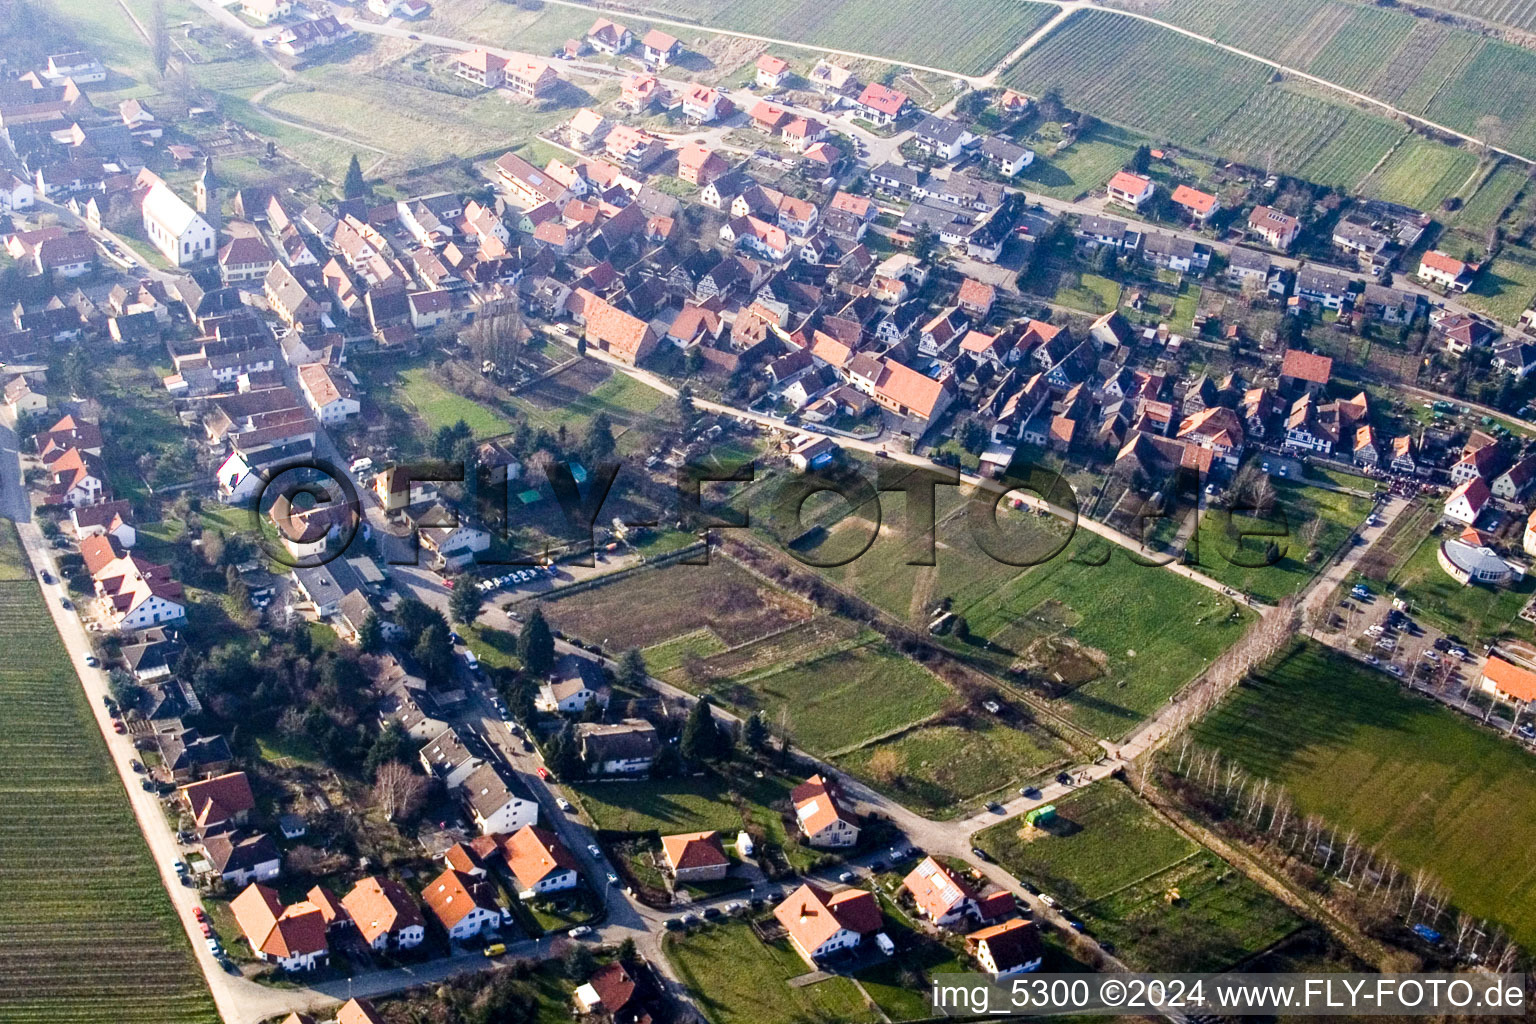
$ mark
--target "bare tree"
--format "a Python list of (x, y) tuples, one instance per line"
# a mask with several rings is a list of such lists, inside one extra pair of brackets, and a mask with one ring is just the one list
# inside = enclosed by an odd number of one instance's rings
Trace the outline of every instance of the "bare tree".
[(379, 766), (376, 775), (373, 797), (375, 805), (384, 813), (386, 820), (393, 821), (397, 818), (408, 818), (419, 809), (426, 793), (426, 780), (400, 761), (389, 761)]

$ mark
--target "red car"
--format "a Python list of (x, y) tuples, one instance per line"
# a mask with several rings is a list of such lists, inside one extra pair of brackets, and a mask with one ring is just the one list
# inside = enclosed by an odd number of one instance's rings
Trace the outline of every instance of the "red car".
[(205, 921), (201, 923), (201, 931), (204, 937), (211, 937), (212, 933), (210, 925)]
[(194, 907), (194, 917), (200, 922), (206, 921), (206, 914), (204, 910), (201, 906)]
[(113, 719), (113, 725), (114, 731), (118, 734), (125, 734), (126, 730), (125, 726), (122, 720), (118, 719)]
[(547, 780), (551, 777), (549, 771), (544, 766), (540, 766), (536, 769), (538, 774), (541, 779)]

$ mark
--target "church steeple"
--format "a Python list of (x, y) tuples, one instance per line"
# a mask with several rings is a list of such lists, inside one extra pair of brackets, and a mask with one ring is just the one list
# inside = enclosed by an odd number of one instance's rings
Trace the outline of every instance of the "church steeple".
[(213, 166), (213, 156), (206, 156), (203, 167), (195, 187), (195, 201), (196, 209), (217, 233), (220, 227), (221, 195), (221, 187)]

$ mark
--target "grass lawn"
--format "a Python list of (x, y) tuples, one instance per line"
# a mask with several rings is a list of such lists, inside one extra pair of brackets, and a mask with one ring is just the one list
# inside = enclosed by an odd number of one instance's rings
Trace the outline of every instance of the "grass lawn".
[(1036, 160), (1018, 175), (1027, 189), (1031, 188), (1053, 198), (1072, 200), (1106, 183), (1113, 174), (1128, 164), (1142, 138), (1115, 125), (1099, 124), (1065, 150), (1055, 151), (1053, 142), (1034, 145), (1038, 152)]
[[(836, 584), (918, 628), (927, 626), (930, 610), (948, 597), (952, 611), (967, 621), (972, 640), (945, 639), (954, 651), (994, 672), (1068, 692), (1057, 701), (1059, 711), (1101, 737), (1121, 736), (1167, 699), (1240, 635), (1247, 616), (1229, 599), (1162, 568), (1140, 564), (1128, 553), (1082, 530), (1071, 536), (1060, 521), (1002, 508), (991, 550), (1012, 562), (1038, 562), (1025, 568), (996, 559), (978, 544), (960, 496), (940, 488), (935, 566), (910, 566), (902, 540), (886, 528), (864, 556), (823, 573)], [(897, 525), (904, 520), (903, 497), (892, 492), (881, 496), (882, 519)], [(831, 548), (841, 533), (865, 537), (868, 524), (850, 519), (833, 531), (825, 547)], [(1177, 609), (1191, 628), (1170, 630), (1170, 609)]]
[(662, 948), (681, 980), (685, 983), (712, 1024), (805, 1024), (818, 1021), (858, 1024), (880, 1020), (878, 1013), (868, 1006), (851, 980), (837, 976), (805, 987), (790, 987), (786, 982), (811, 970), (784, 939), (765, 946), (745, 922), (732, 922), (706, 927), (686, 935), (667, 935)]
[[(1104, 781), (1057, 802), (1058, 818), (1041, 830), (1010, 821), (981, 833), (977, 842), (1017, 875), (1032, 880), (1082, 920), (1096, 936), (1112, 941), (1130, 964), (1141, 969), (1206, 971), (1224, 969), (1295, 930), (1302, 921), (1240, 874), (1159, 819), (1121, 785)], [(1182, 899), (1170, 905), (1166, 893), (1177, 888)]]
[(1057, 819), (1040, 830), (1016, 820), (993, 826), (979, 835), (977, 843), (1018, 876), (1030, 879), (1072, 911), (1165, 869), (1197, 853), (1199, 847), (1159, 819), (1120, 784), (1106, 780), (1057, 801)]
[[(968, 803), (989, 795), (1014, 789), (1025, 781), (1066, 762), (1066, 752), (1047, 733), (1023, 724), (986, 715), (969, 715), (964, 720), (920, 726), (891, 739), (874, 743), (837, 759), (838, 766), (921, 814), (943, 818), (969, 811)], [(902, 766), (896, 776), (874, 775), (869, 770), (872, 756), (883, 750), (894, 751)]]
[[(1265, 602), (1274, 603), (1294, 593), (1317, 573), (1327, 558), (1366, 517), (1373, 505), (1369, 499), (1272, 478), (1276, 494), (1275, 510), (1262, 516), (1255, 513), (1232, 514), (1222, 509), (1211, 509), (1201, 518), (1197, 568), (1208, 576)], [(1266, 564), (1265, 550), (1272, 540), (1281, 555), (1274, 564)], [(1305, 542), (1311, 522), (1323, 523), (1312, 545)], [(1309, 561), (1306, 556), (1313, 549), (1319, 554)]]
[(1469, 293), (1462, 298), (1467, 304), (1506, 323), (1516, 323), (1521, 314), (1536, 298), (1536, 251), (1507, 242), (1488, 267), (1478, 277)]
[(569, 634), (601, 643), (606, 649), (646, 648), (708, 628), (727, 645), (741, 644), (810, 618), (813, 610), (799, 599), (773, 588), (718, 555), (705, 566), (676, 564), (641, 572), (565, 597), (543, 602), (543, 611), (553, 627)]
[(1362, 192), (1368, 196), (1411, 206), (1421, 210), (1436, 210), (1444, 199), (1459, 192), (1468, 183), (1477, 167), (1478, 157), (1467, 150), (1454, 148), (1410, 135), (1396, 149), (1383, 165), (1362, 184)]
[(509, 433), (514, 428), (510, 421), (468, 398), (455, 394), (433, 379), (429, 370), (422, 366), (402, 371), (399, 375), (399, 391), (425, 422), (431, 432), (445, 426), (452, 426), (461, 419), (468, 424), (474, 437), (479, 438)]
[(1536, 579), (1529, 576), (1513, 586), (1495, 588), (1479, 584), (1463, 586), (1447, 574), (1437, 563), (1438, 546), (1449, 536), (1437, 526), (1434, 532), (1425, 537), (1411, 556), (1390, 577), (1389, 584), (1398, 596), (1412, 604), (1411, 612), (1431, 624), (1469, 640), (1499, 637), (1514, 623), (1520, 611), (1536, 592)]
[[(1122, 286), (1117, 282), (1096, 274), (1082, 273), (1076, 284), (1058, 288), (1054, 298), (1054, 302), (1094, 314), (1103, 314), (1118, 307)], [(1063, 280), (1071, 280), (1069, 276)]]
[[(34, 583), (0, 582), (0, 637), (28, 656), (0, 664), (0, 698), (6, 710), (0, 729), (0, 806), (6, 808), (0, 834), (0, 929), (7, 937), (0, 950), (1, 1021), (77, 1022), (214, 1023), (219, 1019), (129, 807), (85, 698)], [(89, 856), (59, 858), (58, 850), (68, 847), (91, 850)], [(14, 551), (14, 535), (7, 529), (0, 546)]]
[(1450, 892), (1451, 902), (1466, 912), (1502, 923), (1516, 941), (1528, 947), (1536, 940), (1536, 877), (1531, 870), (1531, 851), (1536, 848), (1536, 818), (1517, 810), (1536, 806), (1536, 760), (1513, 743), (1482, 729), (1455, 712), (1407, 694), (1385, 676), (1316, 645), (1298, 645), (1237, 691), (1195, 730), (1197, 741), (1241, 762), (1251, 774), (1286, 786), (1299, 814), (1317, 814), (1342, 830), (1358, 829), (1362, 841), (1399, 862), (1406, 873), (1421, 867), (1433, 872)]
[(692, 658), (704, 658), (724, 652), (727, 647), (712, 630), (706, 627), (647, 647), (643, 652), (648, 670), (654, 676), (660, 677), (680, 668)]
[(840, 645), (825, 653), (814, 652), (800, 660), (713, 684), (708, 690), (743, 714), (759, 710), (767, 721), (776, 722), (786, 714), (793, 742), (814, 754), (825, 756), (854, 747), (889, 732), (923, 720), (943, 710), (953, 697), (947, 686), (925, 668), (908, 659), (883, 642), (871, 641), (852, 646)]
[(716, 829), (729, 838), (753, 823), (763, 831), (770, 844), (779, 846), (793, 865), (800, 868), (814, 859), (809, 850), (792, 843), (776, 805), (787, 806), (794, 781), (780, 776), (766, 775), (761, 779), (744, 775), (730, 776), (712, 770), (703, 775), (684, 778), (629, 781), (592, 781), (575, 784), (582, 806), (599, 829), (617, 832), (656, 832), (663, 835)]

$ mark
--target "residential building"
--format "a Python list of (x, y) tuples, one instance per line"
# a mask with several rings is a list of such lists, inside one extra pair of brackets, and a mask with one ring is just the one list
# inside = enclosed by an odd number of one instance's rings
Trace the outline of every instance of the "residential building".
[(681, 180), (703, 188), (727, 172), (730, 168), (726, 161), (711, 149), (699, 144), (691, 142), (684, 145), (678, 152), (678, 176)]
[(1156, 189), (1155, 183), (1147, 176), (1123, 170), (1113, 175), (1108, 184), (1108, 199), (1111, 204), (1138, 210), (1154, 196)]
[(678, 883), (723, 880), (728, 873), (730, 862), (724, 851), (720, 834), (716, 831), (698, 832), (663, 836), (661, 840), (667, 867)]
[(266, 833), (236, 829), (207, 834), (201, 840), (201, 846), (213, 874), (232, 886), (238, 887), (272, 880), (281, 874), (281, 855), (276, 845)]
[(536, 823), (538, 816), (538, 804), (520, 782), (506, 777), (492, 764), (482, 763), (466, 776), (459, 788), (461, 797), (472, 820), (483, 835), (512, 832), (522, 827)]
[(790, 797), (799, 827), (808, 845), (817, 848), (848, 848), (857, 845), (860, 829), (856, 817), (844, 808), (838, 796), (836, 784), (818, 774), (812, 776), (791, 791)]
[(1299, 219), (1266, 206), (1257, 206), (1249, 215), (1247, 223), (1249, 232), (1257, 236), (1273, 249), (1288, 251), (1295, 242), (1300, 233), (1301, 225)]
[(660, 746), (655, 727), (646, 721), (638, 719), (626, 719), (614, 724), (582, 723), (576, 728), (583, 758), (592, 773), (606, 775), (632, 775), (649, 771), (652, 761)]
[(879, 931), (884, 921), (874, 894), (862, 889), (848, 889), (832, 894), (816, 885), (807, 883), (798, 888), (775, 908), (775, 917), (784, 928), (793, 946), (813, 968), (822, 959), (859, 946), (865, 938)]
[(755, 66), (756, 84), (763, 89), (777, 89), (786, 81), (790, 74), (790, 64), (781, 58), (765, 53), (758, 58)]
[(604, 18), (598, 18), (587, 31), (585, 38), (588, 45), (598, 52), (615, 55), (625, 52), (633, 45), (634, 38), (630, 30), (623, 25)]
[(1185, 185), (1178, 185), (1171, 194), (1171, 201), (1183, 210), (1188, 217), (1201, 224), (1208, 222), (1221, 208), (1219, 198), (1213, 195)]
[(253, 882), (230, 902), (230, 910), (256, 958), (276, 965), (288, 972), (313, 970), (328, 963), (327, 927), (321, 909), (307, 899), (285, 907), (275, 889)]
[(507, 59), (481, 48), (477, 48), (458, 55), (451, 64), (457, 77), (470, 81), (486, 89), (497, 89), (503, 84)]
[(374, 950), (404, 950), (418, 947), (425, 938), (425, 921), (417, 902), (403, 885), (392, 879), (376, 876), (360, 879), (341, 900), (342, 906), (365, 943)]
[(982, 971), (996, 979), (1038, 970), (1043, 962), (1044, 947), (1037, 928), (1032, 922), (1015, 919), (973, 932), (966, 937), (967, 952), (975, 958)]
[(1444, 517), (1469, 526), (1474, 525), (1493, 495), (1486, 482), (1480, 477), (1474, 477), (1461, 484), (1454, 490), (1444, 506)]
[(1031, 166), (1035, 157), (1035, 151), (996, 136), (988, 136), (982, 140), (979, 149), (982, 158), (990, 168), (1005, 177), (1014, 177), (1022, 170)]
[(1339, 310), (1354, 297), (1354, 279), (1345, 274), (1314, 265), (1308, 265), (1297, 271), (1295, 292), (1296, 296), (1330, 310)]
[(549, 680), (541, 685), (535, 704), (538, 709), (547, 712), (574, 714), (583, 712), (594, 699), (606, 705), (607, 685), (602, 670), (596, 661), (573, 654), (568, 654), (558, 658)]
[(1272, 261), (1268, 255), (1255, 250), (1235, 246), (1229, 251), (1227, 277), (1231, 284), (1249, 290), (1266, 289), (1272, 270)]
[(1522, 499), (1536, 478), (1536, 456), (1527, 456), (1517, 462), (1507, 470), (1494, 478), (1491, 489), (1494, 496), (1510, 501), (1517, 501)]
[(485, 764), (484, 759), (470, 749), (454, 728), (451, 726), (424, 744), (418, 757), (427, 773), (441, 780), (446, 789), (454, 789), (461, 785), (478, 769)]
[(243, 235), (232, 238), (218, 252), (217, 257), (223, 283), (228, 286), (250, 281), (263, 281), (276, 260), (275, 254), (259, 236)]
[(204, 779), (180, 787), (178, 794), (199, 831), (233, 827), (245, 823), (255, 806), (254, 795), (244, 772), (233, 772)]
[(958, 121), (935, 114), (929, 114), (913, 128), (913, 138), (917, 145), (935, 157), (946, 162), (955, 160), (976, 138), (965, 125)]
[(884, 126), (893, 123), (905, 112), (909, 103), (908, 94), (874, 82), (867, 85), (856, 101), (856, 105), (861, 116), (877, 125)]
[(637, 979), (623, 963), (615, 961), (598, 968), (584, 984), (578, 986), (574, 994), (574, 1004), (579, 1013), (587, 1015), (600, 1015), (619, 1024), (640, 1024), (651, 1019), (650, 1015), (638, 1007), (641, 1000), (640, 987)]
[(1430, 250), (1423, 255), (1418, 271), (1417, 276), (1426, 283), (1440, 287), (1454, 293), (1464, 293), (1469, 291), (1481, 266), (1464, 262), (1437, 250)]
[(578, 864), (572, 854), (553, 832), (537, 828), (530, 824), (523, 826), (502, 843), (501, 850), (509, 871), (516, 880), (521, 894), (542, 894), (574, 888), (580, 880)]
[(507, 62), (503, 70), (503, 89), (528, 99), (543, 99), (559, 84), (559, 76), (549, 64), (544, 61), (523, 55), (518, 55)]
[(298, 376), (301, 393), (322, 424), (328, 427), (343, 423), (349, 418), (360, 414), (360, 404), (356, 391), (342, 371), (320, 363), (312, 363), (299, 366)]
[(970, 885), (932, 857), (928, 855), (903, 879), (903, 886), (912, 897), (918, 914), (936, 927), (954, 927), (973, 913), (975, 906), (975, 893)]
[(641, 54), (646, 63), (660, 69), (675, 61), (683, 51), (682, 43), (675, 37), (656, 28), (651, 28), (641, 38)]
[(1298, 349), (1287, 349), (1284, 354), (1279, 374), (1280, 389), (1287, 393), (1315, 393), (1325, 388), (1331, 379), (1332, 358)]
[(429, 884), (422, 895), (428, 909), (447, 932), (451, 941), (462, 942), (488, 931), (495, 931), (502, 924), (503, 916), (495, 895), (495, 888), (490, 882), (448, 868)]

